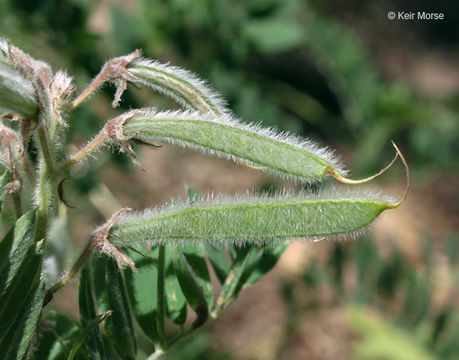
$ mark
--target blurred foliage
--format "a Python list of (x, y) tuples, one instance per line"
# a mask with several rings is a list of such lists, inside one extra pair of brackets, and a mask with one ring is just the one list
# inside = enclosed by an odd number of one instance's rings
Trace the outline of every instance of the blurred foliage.
[[(459, 274), (459, 268), (455, 259), (459, 252), (451, 248), (451, 244), (457, 244), (459, 238), (454, 233), (445, 238), (444, 248), (449, 248), (448, 272), (453, 278), (451, 286), (438, 281), (437, 266), (432, 260), (432, 241), (428, 238), (424, 241), (423, 257), (414, 264), (394, 246), (390, 255), (381, 256), (372, 239), (367, 238), (351, 244), (336, 244), (323, 265), (314, 259), (309, 265), (302, 278), (285, 281), (283, 287), (291, 318), (301, 313), (304, 318), (313, 319), (316, 311), (341, 305), (347, 308), (348, 325), (358, 335), (359, 339), (354, 348), (356, 359), (456, 359), (459, 355), (459, 350), (456, 339), (459, 329), (459, 311), (457, 307), (457, 278)], [(322, 286), (330, 287), (333, 292), (332, 300), (327, 304), (321, 299), (320, 290)], [(306, 290), (299, 296), (294, 295), (293, 289), (298, 287), (303, 282)], [(288, 339), (298, 329), (294, 327), (289, 329)], [(447, 294), (442, 301), (438, 301), (437, 293)], [(355, 283), (349, 281), (349, 277), (357, 277)]]

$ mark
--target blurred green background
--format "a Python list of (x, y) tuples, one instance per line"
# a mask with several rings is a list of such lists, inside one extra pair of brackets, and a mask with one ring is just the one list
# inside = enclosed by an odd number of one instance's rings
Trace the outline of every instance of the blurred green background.
[[(335, 148), (356, 177), (369, 175), (385, 165), (394, 154), (389, 140), (394, 140), (403, 150), (412, 170), (412, 192), (403, 207), (383, 216), (367, 236), (353, 242), (293, 244), (272, 273), (244, 293), (223, 316), (177, 350), (173, 359), (459, 359), (459, 313), (458, 309), (459, 271), (459, 160), (459, 2), (447, 1), (433, 5), (427, 0), (372, 2), (353, 0), (340, 1), (262, 0), (131, 0), (50, 0), (46, 1), (2, 0), (0, 4), (0, 34), (36, 58), (48, 61), (54, 69), (65, 68), (73, 76), (80, 91), (100, 69), (106, 59), (142, 48), (145, 56), (190, 69), (222, 93), (232, 111), (245, 122), (257, 122), (308, 137)], [(140, 208), (183, 196), (185, 183), (202, 192), (239, 192), (250, 187), (269, 189), (284, 186), (279, 180), (261, 175), (254, 171), (165, 146), (156, 152), (142, 150), (142, 159), (149, 174), (139, 174), (123, 154), (106, 154), (72, 175), (79, 181), (69, 181), (67, 198), (86, 214), (75, 214), (69, 222), (76, 247), (86, 239), (94, 224), (120, 204)], [(132, 87), (124, 94), (120, 109), (110, 109), (114, 88), (107, 86), (89, 102), (72, 114), (69, 144), (81, 144), (96, 132), (107, 119), (125, 109), (143, 106), (172, 107), (177, 106), (161, 96)], [(440, 11), (446, 16), (444, 21), (416, 21), (388, 20), (387, 11)], [(396, 167), (374, 184), (376, 188), (397, 196), (403, 192), (404, 180), (402, 169)], [(60, 306), (74, 318), (77, 300), (71, 288), (60, 297)]]

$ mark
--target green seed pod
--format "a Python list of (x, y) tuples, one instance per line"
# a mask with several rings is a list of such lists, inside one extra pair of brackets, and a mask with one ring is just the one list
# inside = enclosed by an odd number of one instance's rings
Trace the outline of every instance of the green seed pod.
[(142, 213), (123, 215), (111, 230), (109, 240), (114, 244), (122, 246), (140, 242), (156, 244), (161, 243), (181, 243), (191, 241), (201, 241), (213, 243), (265, 243), (292, 238), (316, 238), (359, 235), (382, 211), (399, 206), (399, 202), (389, 198), (382, 198), (374, 195), (329, 193), (318, 196), (283, 194), (276, 197), (254, 196), (237, 197), (232, 199), (218, 197), (190, 205), (174, 203), (173, 205), (158, 209), (151, 209)]

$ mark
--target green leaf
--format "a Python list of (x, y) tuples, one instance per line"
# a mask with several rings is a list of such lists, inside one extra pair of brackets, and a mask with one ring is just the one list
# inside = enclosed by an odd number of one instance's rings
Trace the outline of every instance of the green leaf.
[(188, 186), (186, 187), (187, 195), (187, 199), (192, 203), (198, 202), (202, 200), (200, 194), (194, 189)]
[(209, 274), (204, 251), (202, 244), (184, 244), (181, 250), (197, 279), (203, 291), (204, 296), (206, 300), (208, 307), (211, 308), (213, 304), (213, 289)]
[(45, 291), (45, 282), (43, 278), (40, 282), (33, 284), (25, 302), (14, 321), (14, 324), (2, 338), (0, 342), (0, 346), (2, 358), (7, 359), (21, 359), (25, 357), (30, 345), (30, 343), (36, 331), (36, 327), (41, 313)]
[(159, 341), (159, 336), (156, 322), (158, 306), (157, 302), (158, 270), (158, 248), (155, 248), (150, 251), (142, 251), (143, 256), (134, 251), (128, 251), (128, 254), (135, 263), (137, 271), (133, 273), (129, 270), (124, 272), (130, 300), (133, 308), (133, 312), (141, 329), (156, 345)]
[[(103, 314), (98, 316), (91, 320), (86, 326), (84, 330), (77, 339), (76, 339), (68, 357), (68, 360), (73, 360), (81, 346), (85, 340), (85, 339), (89, 337), (92, 332), (96, 329), (98, 330), (99, 323), (112, 314), (111, 310)], [(97, 357), (95, 358), (100, 358), (100, 353), (98, 352), (96, 353), (90, 350), (90, 358), (94, 358), (94, 353)]]
[(253, 270), (249, 275), (243, 285), (243, 287), (249, 286), (257, 281), (272, 269), (276, 264), (289, 245), (289, 242), (280, 242), (265, 246), (263, 249), (263, 253), (260, 260)]
[(11, 345), (8, 342), (9, 334), (16, 333), (22, 324), (19, 320), (23, 314), (31, 311), (29, 307), (33, 305), (33, 299), (37, 290), (37, 287), (40, 282), (40, 278), (43, 250), (43, 240), (29, 246), (21, 263), (10, 283), (6, 287), (0, 298), (0, 304), (2, 304), (0, 311), (0, 348), (3, 349)]
[(229, 256), (225, 246), (221, 245), (205, 244), (206, 255), (210, 262), (220, 283), (223, 284), (229, 271), (231, 267), (229, 260)]
[(190, 305), (197, 315), (197, 318), (192, 326), (193, 328), (197, 328), (204, 324), (207, 319), (209, 311), (209, 307), (201, 284), (180, 248), (176, 247), (171, 247), (172, 253), (172, 260), (175, 272), (182, 291), (187, 301)]
[(70, 352), (74, 343), (81, 333), (81, 330), (77, 324), (63, 315), (55, 311), (51, 311), (46, 317), (40, 329), (40, 335), (37, 349), (34, 354), (34, 360), (57, 360), (66, 359)]
[(94, 298), (91, 279), (92, 277), (92, 270), (91, 263), (89, 260), (81, 271), (79, 289), (79, 300), (80, 318), (82, 327), (86, 329), (84, 334), (84, 338), (89, 354), (89, 358), (92, 360), (107, 359), (102, 338), (102, 337), (98, 326), (92, 326), (96, 318), (97, 325), (99, 317), (97, 314)]
[(106, 322), (105, 327), (112, 343), (121, 356), (127, 359), (135, 359), (137, 349), (135, 333), (133, 325), (129, 306), (127, 298), (127, 294), (123, 279), (115, 261), (111, 259), (107, 260), (106, 277), (106, 289), (109, 308), (113, 311), (112, 315)]
[(182, 325), (185, 323), (186, 319), (187, 310), (185, 297), (182, 291), (172, 264), (172, 257), (171, 252), (173, 251), (170, 247), (166, 247), (166, 275), (165, 282), (166, 298), (167, 314), (168, 318), (178, 325)]
[(27, 253), (27, 249), (30, 245), (32, 241), (34, 233), (35, 217), (35, 211), (29, 211), (18, 220), (15, 225), (6, 235), (0, 243), (0, 296), (8, 285), (11, 283)]
[(214, 313), (218, 316), (223, 309), (232, 301), (236, 298), (241, 288), (242, 279), (245, 273), (250, 273), (250, 270), (253, 269), (261, 258), (264, 250), (256, 246), (246, 246), (240, 250), (231, 268), (225, 281), (222, 286), (222, 289), (217, 300), (216, 307)]
[(7, 54), (8, 50), (8, 46), (6, 41), (0, 38), (0, 114), (5, 113), (13, 113), (29, 119), (35, 116), (38, 111), (38, 103), (35, 97), (35, 91), (31, 82), (25, 79), (23, 75), (12, 66), (7, 58), (3, 53)]
[(219, 244), (224, 243), (257, 242), (261, 244), (292, 238), (318, 238), (345, 235), (351, 236), (357, 234), (368, 225), (384, 210), (397, 207), (398, 203), (390, 199), (379, 198), (371, 195), (333, 193), (328, 196), (285, 195), (275, 198), (256, 196), (238, 199), (214, 199), (193, 204), (176, 205), (148, 211), (142, 214), (132, 214), (124, 216), (112, 229), (109, 240), (116, 245), (126, 245), (139, 242), (160, 243), (165, 241), (183, 243), (198, 240)]
[(106, 273), (108, 258), (105, 256), (100, 256), (98, 257), (94, 257), (91, 259), (93, 262), (92, 271), (93, 275), (91, 280), (93, 284), (93, 286), (97, 308), (99, 313), (104, 313), (109, 310), (106, 289)]
[(227, 116), (217, 117), (196, 112), (156, 112), (150, 109), (139, 109), (124, 114), (118, 118), (124, 120), (124, 135), (146, 142), (162, 141), (220, 156), (248, 166), (279, 175), (291, 180), (306, 182), (314, 181), (331, 174), (341, 181), (345, 173), (340, 162), (332, 153), (325, 148), (321, 148), (309, 141), (284, 134), (279, 134), (252, 124), (244, 124), (233, 118)]

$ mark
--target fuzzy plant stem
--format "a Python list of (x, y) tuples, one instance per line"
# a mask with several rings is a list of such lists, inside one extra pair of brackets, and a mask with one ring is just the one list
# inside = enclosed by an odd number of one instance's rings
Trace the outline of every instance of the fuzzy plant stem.
[(39, 145), (41, 154), (39, 174), (39, 181), (37, 187), (37, 214), (35, 236), (35, 242), (45, 238), (47, 230), (49, 219), (48, 219), (50, 211), (54, 208), (53, 200), (53, 196), (55, 180), (55, 173), (54, 160), (51, 154), (50, 147), (44, 129), (42, 125), (38, 130)]
[(106, 81), (107, 77), (107, 75), (106, 70), (103, 70), (96, 76), (90, 84), (78, 97), (73, 100), (72, 105), (73, 108), (77, 107), (80, 104), (93, 93)]
[(86, 158), (94, 151), (100, 147), (108, 138), (108, 134), (104, 129), (101, 130), (98, 135), (92, 139), (92, 140), (76, 153), (73, 155), (62, 165), (61, 170), (65, 170), (76, 164)]
[(72, 267), (64, 276), (48, 289), (44, 297), (43, 306), (46, 306), (53, 298), (55, 293), (57, 293), (61, 288), (65, 287), (80, 270), (84, 264), (89, 255), (91, 254), (93, 246), (90, 240), (84, 249), (75, 263)]

